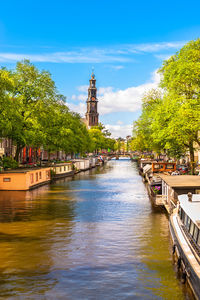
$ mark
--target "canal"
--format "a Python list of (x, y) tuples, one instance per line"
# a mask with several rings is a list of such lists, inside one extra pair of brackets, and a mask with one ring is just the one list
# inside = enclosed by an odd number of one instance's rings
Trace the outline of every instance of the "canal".
[(113, 160), (102, 168), (78, 174), (74, 179), (68, 179), (61, 180), (49, 186), (45, 186), (30, 192), (0, 192), (0, 295), (1, 299), (105, 299), (193, 299), (186, 287), (182, 285), (177, 277), (172, 261), (171, 248), (167, 217), (164, 212), (153, 209), (149, 200), (145, 187), (134, 163), (127, 159), (121, 159), (117, 161)]

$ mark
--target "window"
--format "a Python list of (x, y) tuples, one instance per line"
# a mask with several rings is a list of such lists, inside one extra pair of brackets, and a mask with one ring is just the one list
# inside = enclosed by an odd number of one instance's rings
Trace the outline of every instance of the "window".
[(10, 182), (11, 180), (11, 178), (3, 178), (3, 182)]
[(66, 167), (64, 165), (64, 171), (66, 171)]
[(190, 236), (193, 236), (194, 228), (194, 223), (191, 221), (189, 233), (192, 235)]
[(164, 165), (160, 165), (160, 169), (163, 169), (164, 167)]
[(198, 233), (198, 229), (196, 225), (194, 226), (194, 230), (193, 237), (196, 242), (197, 241)]
[(200, 194), (200, 189), (196, 189), (195, 192), (195, 194)]
[(188, 231), (189, 231), (191, 219), (187, 216), (187, 220), (186, 227)]
[(46, 171), (46, 179), (49, 179), (50, 177), (50, 172), (48, 171)]
[(168, 169), (173, 169), (174, 167), (174, 165), (172, 164), (167, 164), (166, 167)]
[(38, 181), (38, 173), (36, 173), (36, 181)]
[(30, 179), (31, 185), (34, 181), (34, 179), (33, 174), (30, 174)]
[(200, 233), (198, 236), (197, 243), (199, 247), (200, 245)]
[(188, 215), (187, 217), (186, 213), (183, 221), (183, 222), (186, 227), (187, 221)]
[(39, 172), (39, 179), (42, 179), (42, 172)]
[(179, 207), (179, 213), (178, 211), (179, 215), (179, 216), (181, 220), (182, 211), (181, 207)]
[(62, 167), (60, 167), (60, 172), (62, 172)]
[(184, 222), (185, 212), (181, 209), (182, 214), (181, 212), (181, 218), (182, 222)]
[(159, 164), (155, 164), (154, 167), (154, 169), (159, 169), (160, 167), (160, 165)]

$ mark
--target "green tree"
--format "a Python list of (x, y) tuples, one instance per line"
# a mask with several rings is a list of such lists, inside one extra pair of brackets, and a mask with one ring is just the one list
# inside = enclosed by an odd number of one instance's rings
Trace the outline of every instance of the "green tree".
[(0, 136), (3, 137), (7, 137), (7, 136), (10, 131), (12, 127), (12, 118), (13, 120), (15, 110), (13, 110), (12, 102), (12, 93), (14, 89), (14, 81), (10, 71), (6, 70), (5, 68), (1, 68), (0, 71), (0, 116), (1, 114), (0, 123)]
[(169, 125), (169, 133), (171, 133), (171, 137), (175, 136), (178, 143), (183, 145), (189, 150), (191, 163), (192, 173), (194, 173), (194, 149), (195, 143), (200, 146), (199, 130), (200, 126), (200, 38), (195, 41), (192, 41), (186, 44), (182, 49), (169, 59), (164, 62), (163, 66), (160, 70), (162, 77), (161, 85), (165, 92), (167, 101), (170, 103), (170, 106), (175, 107), (173, 118), (170, 118)]
[(133, 138), (132, 147), (135, 148), (131, 150), (147, 151), (154, 150), (158, 152), (160, 152), (161, 148), (160, 143), (156, 141), (153, 137), (154, 130), (152, 128), (152, 124), (155, 120), (155, 115), (159, 109), (160, 106), (162, 102), (162, 96), (160, 91), (158, 90), (153, 89), (146, 93), (142, 99), (142, 113), (138, 120), (133, 124)]
[(55, 99), (56, 94), (56, 90), (55, 85), (49, 73), (45, 71), (40, 71), (33, 65), (28, 61), (26, 61), (17, 63), (16, 68), (12, 73), (12, 78), (14, 81), (14, 87), (10, 94), (12, 98), (12, 120), (11, 125), (7, 133), (7, 137), (12, 139), (17, 146), (15, 158), (18, 162), (20, 150), (26, 145), (34, 146), (41, 145), (43, 140), (44, 135), (37, 117), (40, 106), (44, 107), (44, 103), (47, 104)]

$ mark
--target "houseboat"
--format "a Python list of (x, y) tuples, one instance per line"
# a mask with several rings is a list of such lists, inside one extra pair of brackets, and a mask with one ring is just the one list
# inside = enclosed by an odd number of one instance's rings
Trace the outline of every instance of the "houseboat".
[(98, 158), (96, 157), (89, 157), (89, 160), (90, 168), (92, 168), (96, 167), (96, 165), (98, 162)]
[(160, 173), (159, 176), (162, 180), (162, 194), (164, 201), (164, 205), (166, 209), (171, 214), (171, 210), (176, 206), (178, 198), (179, 195), (186, 194), (190, 192), (193, 194), (199, 194), (200, 192), (200, 176), (190, 175), (183, 175), (175, 176), (165, 175)]
[(50, 182), (51, 178), (50, 168), (40, 168), (20, 169), (20, 168), (16, 170), (11, 170), (5, 171), (0, 173), (0, 190), (18, 191), (22, 191), (29, 190), (48, 183)]
[(157, 172), (159, 173), (168, 172), (172, 172), (176, 171), (176, 163), (174, 162), (175, 163), (163, 162), (153, 162), (152, 165), (152, 169), (153, 173)]
[(83, 171), (89, 170), (91, 168), (90, 166), (90, 162), (89, 158), (84, 158), (86, 159), (77, 159), (73, 160), (73, 163), (75, 167), (75, 173), (77, 173)]
[(53, 179), (57, 179), (65, 177), (73, 176), (74, 175), (74, 171), (72, 162), (67, 163), (57, 164), (51, 167), (51, 169), (53, 172)]
[(173, 242), (173, 253), (176, 254), (177, 260), (177, 267), (182, 270), (182, 279), (184, 282), (187, 280), (196, 298), (196, 299), (200, 299), (200, 195), (196, 194), (188, 193), (189, 194), (180, 195), (178, 198), (178, 204), (176, 208), (170, 218), (170, 230)]

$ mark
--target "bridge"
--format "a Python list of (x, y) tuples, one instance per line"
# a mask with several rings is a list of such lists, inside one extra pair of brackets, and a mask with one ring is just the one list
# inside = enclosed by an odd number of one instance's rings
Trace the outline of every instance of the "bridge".
[(133, 156), (133, 154), (128, 152), (117, 152), (115, 153), (108, 153), (106, 154), (108, 157), (113, 158), (119, 159), (119, 157), (125, 157), (129, 156), (131, 159)]

